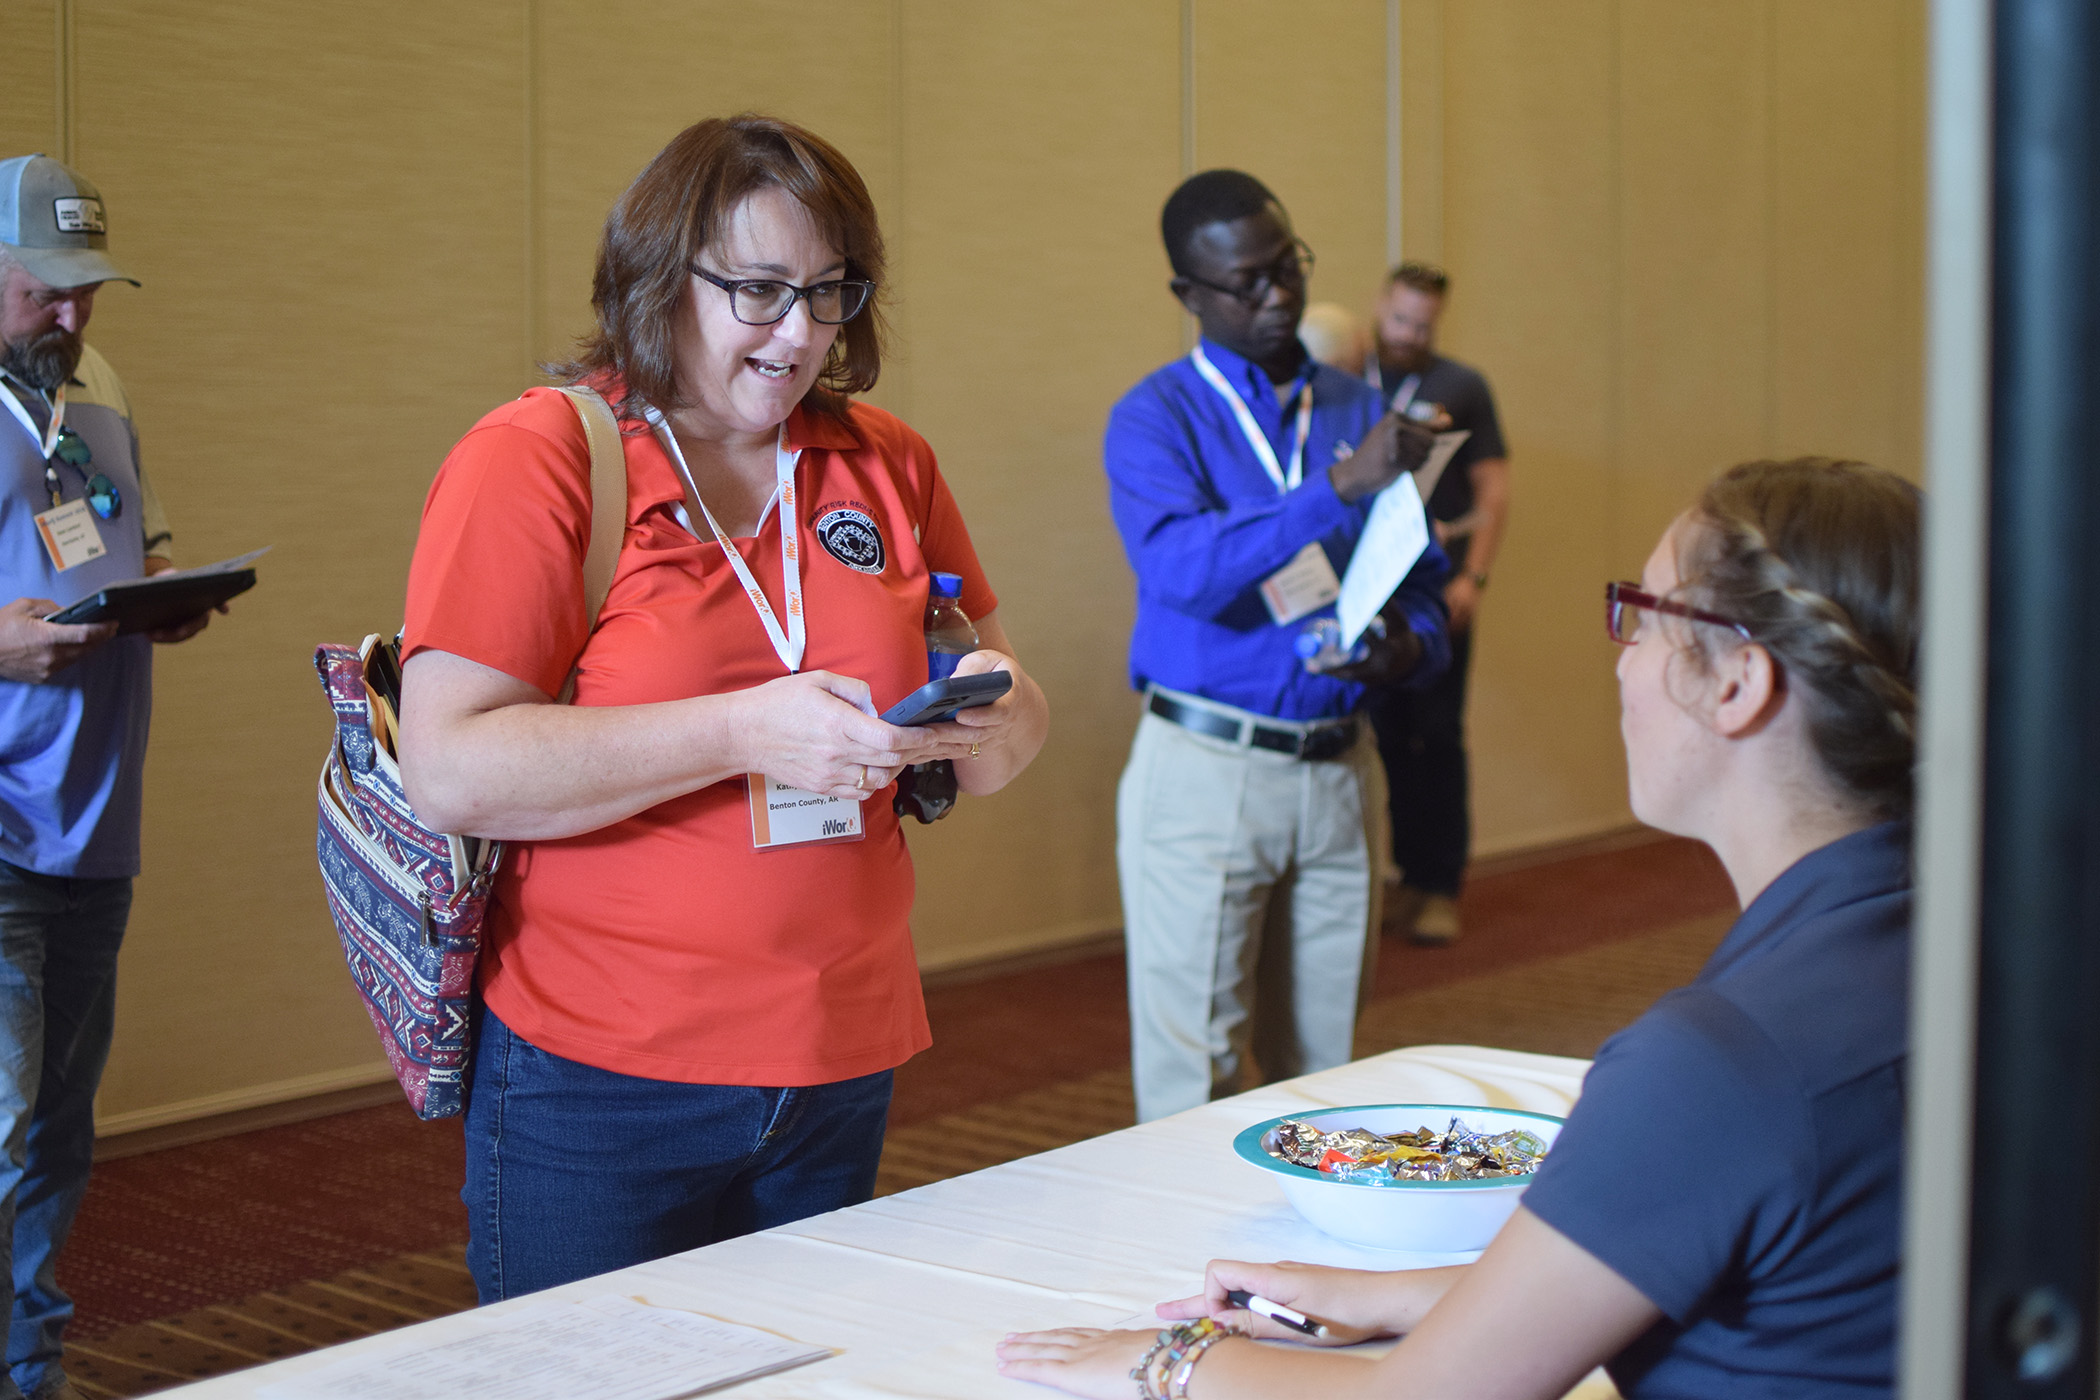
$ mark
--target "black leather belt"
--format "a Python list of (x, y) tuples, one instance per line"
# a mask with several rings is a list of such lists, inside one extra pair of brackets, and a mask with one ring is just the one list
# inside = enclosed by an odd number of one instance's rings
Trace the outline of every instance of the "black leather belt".
[(1357, 722), (1354, 716), (1316, 725), (1305, 730), (1278, 728), (1240, 721), (1218, 712), (1186, 704), (1155, 691), (1147, 702), (1151, 713), (1190, 730), (1230, 742), (1279, 752), (1304, 761), (1324, 761), (1339, 758), (1353, 747), (1357, 737)]

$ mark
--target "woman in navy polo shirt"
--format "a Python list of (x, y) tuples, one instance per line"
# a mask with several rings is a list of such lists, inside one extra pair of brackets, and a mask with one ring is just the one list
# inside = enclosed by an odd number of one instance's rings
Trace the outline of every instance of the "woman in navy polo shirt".
[[(1700, 974), (1602, 1047), (1565, 1129), (1515, 1215), (1475, 1265), (1384, 1274), (1285, 1264), (1213, 1263), (1202, 1295), (1161, 1306), (1162, 1317), (1213, 1320), (1272, 1338), (1294, 1334), (1226, 1304), (1226, 1289), (1249, 1289), (1332, 1323), (1337, 1343), (1401, 1333), (1405, 1340), (1382, 1362), (1218, 1341), (1180, 1379), (1195, 1400), (1276, 1394), (1557, 1397), (1601, 1363), (1628, 1397), (1846, 1397), (1890, 1394), (1893, 1387), (1911, 873), (1909, 862), (1919, 578), (1919, 495), (1907, 482), (1859, 463), (1806, 459), (1739, 465), (1716, 480), (1658, 544), (1639, 583), (1609, 587), (1633, 811), (1647, 824), (1706, 841), (1722, 860), (1745, 911)], [(999, 1348), (1003, 1373), (1123, 1400), (1153, 1334), (1067, 1329), (1011, 1338)], [(1139, 1387), (1156, 1395), (1167, 1380), (1156, 1366)]]

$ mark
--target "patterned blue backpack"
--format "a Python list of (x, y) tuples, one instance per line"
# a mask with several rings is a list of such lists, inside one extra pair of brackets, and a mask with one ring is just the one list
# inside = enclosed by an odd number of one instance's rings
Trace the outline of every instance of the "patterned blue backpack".
[[(417, 819), (403, 791), (394, 745), (400, 671), (397, 645), (374, 633), (357, 648), (324, 643), (314, 661), (335, 714), (335, 737), (320, 774), (317, 854), (326, 895), (352, 977), (410, 1105), (425, 1120), (463, 1112), (482, 923), (504, 847), (494, 840), (436, 832)], [(587, 611), (595, 624), (611, 581), (624, 531), (626, 498), (624, 455), (617, 421), (601, 396), (587, 388), (563, 389), (582, 420), (590, 450), (592, 519), (583, 572)], [(567, 703), (574, 686), (573, 672), (560, 700)]]

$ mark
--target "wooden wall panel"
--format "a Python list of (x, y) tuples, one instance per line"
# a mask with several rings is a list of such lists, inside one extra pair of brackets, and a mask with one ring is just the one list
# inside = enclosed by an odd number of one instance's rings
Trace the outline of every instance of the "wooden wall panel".
[(1145, 374), (1179, 353), (1181, 314), (1164, 287), (1168, 272), (1157, 234), (1158, 209), (1179, 178), (1178, 11), (1165, 0), (1028, 7), (962, 7), (921, 1), (904, 7), (905, 266), (898, 323), (912, 349), (908, 418), (935, 446), (1001, 600), (1000, 617), (1053, 704), (1052, 738), (1033, 768), (994, 800), (969, 800), (944, 824), (910, 833), (921, 889), (914, 922), (923, 961), (940, 962), (1120, 925), (1113, 860), (1113, 793), (1137, 716), (1124, 665), (1132, 610), (1132, 579), (1108, 516), (1099, 445), (1109, 406)]
[(1683, 5), (1674, 0), (1622, 0), (1619, 19), (1621, 375), (1624, 469), (1620, 479), (1621, 547), (1636, 565), (1665, 525), (1717, 469), (1765, 450), (1772, 411), (1770, 5)]
[(0, 0), (0, 52), (7, 53), (8, 79), (0, 85), (0, 159), (39, 151), (56, 157), (61, 154), (57, 103), (56, 0)]
[(894, 138), (895, 5), (833, 0), (791, 7), (760, 7), (707, 0), (668, 6), (643, 0), (539, 0), (533, 34), (538, 346), (543, 359), (563, 355), (591, 324), (590, 274), (604, 221), (615, 199), (673, 135), (697, 120), (753, 110), (802, 122), (841, 148), (867, 181), (885, 221), (894, 221), (897, 187)]
[(1276, 192), (1319, 259), (1310, 296), (1358, 305), (1384, 271), (1386, 215), (1386, 17), (1384, 7), (1355, 0), (1311, 0), (1288, 9), (1195, 0), (1195, 170), (1232, 166), (1252, 173)]
[(1619, 449), (1616, 104), (1613, 7), (1605, 0), (1487, 0), (1445, 7), (1442, 54), (1417, 45), (1406, 70), (1439, 65), (1443, 73), (1443, 258), (1454, 280), (1441, 338), (1448, 351), (1489, 375), (1512, 454), (1515, 507), (1477, 632), (1471, 710), (1477, 842), (1489, 851), (1592, 831), (1626, 821), (1610, 650), (1597, 622), (1601, 581), (1615, 569), (1613, 465)]
[(221, 0), (172, 9), (143, 0), (83, 0), (78, 7), (78, 162), (109, 198), (116, 251), (145, 287), (110, 287), (98, 302), (92, 336), (125, 377), (137, 407), (145, 461), (175, 522), (181, 559), (199, 562), (270, 543), (259, 588), (195, 642), (161, 651), (146, 798), (145, 863), (122, 968), (127, 987), (102, 1107), (114, 1115), (280, 1078), (372, 1065), (378, 1048), (344, 975), (312, 862), (313, 783), (331, 728), (310, 661), (313, 645), (398, 625), (405, 568), (420, 502), (439, 457), (484, 408), (516, 392), (525, 375), (522, 34), (517, 6), (489, 0), (431, 8), (397, 3), (278, 11)]
[(1915, 477), (1920, 474), (1923, 127), (1920, 94), (1924, 24), (1922, 7), (1907, 0), (1856, 0), (1840, 5), (1778, 0), (1775, 52), (1774, 291), (1775, 454), (1810, 452), (1859, 457)]

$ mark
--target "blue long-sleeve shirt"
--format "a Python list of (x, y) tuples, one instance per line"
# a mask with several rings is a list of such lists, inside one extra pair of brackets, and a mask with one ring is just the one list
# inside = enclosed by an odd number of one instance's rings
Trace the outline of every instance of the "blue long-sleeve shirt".
[[(1365, 383), (1311, 360), (1280, 401), (1264, 370), (1205, 338), (1204, 354), (1239, 394), (1286, 470), (1294, 443), (1299, 389), (1310, 379), (1313, 403), (1301, 485), (1280, 493), (1223, 398), (1185, 357), (1152, 373), (1111, 410), (1104, 445), (1112, 513), (1138, 581), (1137, 611), (1128, 660), (1134, 689), (1152, 683), (1274, 717), (1303, 722), (1347, 715), (1361, 702), (1363, 685), (1306, 672), (1293, 641), (1314, 616), (1333, 615), (1333, 605), (1283, 627), (1272, 622), (1258, 586), (1316, 540), (1339, 576), (1345, 572), (1372, 502), (1344, 503), (1329, 483), (1327, 467), (1357, 444), (1383, 415), (1382, 397)], [(1385, 609), (1422, 638), (1422, 658), (1404, 684), (1425, 686), (1450, 663), (1442, 586), (1448, 571), (1444, 555), (1432, 540)]]

